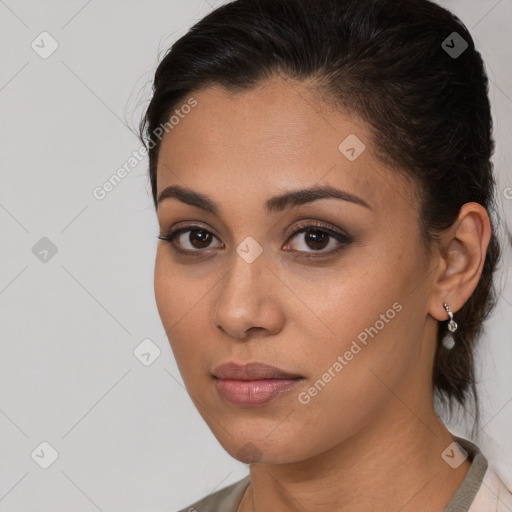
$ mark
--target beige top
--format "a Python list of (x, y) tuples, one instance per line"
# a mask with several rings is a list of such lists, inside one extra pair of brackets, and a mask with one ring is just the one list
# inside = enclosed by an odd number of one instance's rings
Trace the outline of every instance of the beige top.
[[(456, 436), (452, 436), (457, 443), (465, 449), (472, 463), (464, 480), (450, 502), (443, 512), (512, 512), (512, 493), (489, 466), (487, 460), (476, 445), (465, 439)], [(250, 474), (241, 480), (227, 487), (213, 493), (178, 512), (236, 512), (246, 490), (250, 483)]]

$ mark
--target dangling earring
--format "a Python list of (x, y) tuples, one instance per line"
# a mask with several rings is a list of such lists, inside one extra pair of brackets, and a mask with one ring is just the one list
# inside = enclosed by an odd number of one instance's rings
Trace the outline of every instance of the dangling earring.
[(453, 333), (454, 332), (456, 331), (458, 327), (457, 323), (453, 320), (453, 314), (451, 313), (449, 308), (447, 304), (445, 302), (443, 305), (449, 317), (448, 330)]

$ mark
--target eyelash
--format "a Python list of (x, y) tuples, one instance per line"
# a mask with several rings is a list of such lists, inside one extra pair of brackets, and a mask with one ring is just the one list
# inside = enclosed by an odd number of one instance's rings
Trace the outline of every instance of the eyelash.
[[(348, 235), (334, 230), (327, 225), (321, 222), (304, 224), (297, 223), (291, 229), (295, 229), (287, 239), (287, 242), (299, 234), (310, 231), (316, 231), (322, 234), (325, 234), (332, 238), (336, 239), (339, 243), (337, 248), (326, 251), (315, 251), (311, 254), (307, 252), (298, 257), (300, 258), (311, 259), (327, 257), (338, 253), (345, 249), (354, 240)], [(175, 252), (184, 255), (189, 255), (192, 253), (199, 253), (207, 251), (209, 249), (201, 249), (191, 250), (181, 249), (174, 244), (174, 240), (180, 235), (189, 231), (202, 231), (210, 234), (215, 237), (214, 233), (200, 225), (186, 225), (159, 235), (158, 239), (162, 240), (170, 244)], [(305, 251), (289, 251), (291, 252), (304, 253)]]

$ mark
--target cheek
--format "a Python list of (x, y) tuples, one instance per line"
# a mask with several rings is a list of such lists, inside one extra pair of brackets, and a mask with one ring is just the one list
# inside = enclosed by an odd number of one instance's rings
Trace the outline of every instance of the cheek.
[[(279, 433), (290, 440), (290, 454), (293, 454), (293, 442), (299, 439), (303, 441), (302, 449), (304, 458), (328, 449), (341, 439), (348, 439), (362, 429), (372, 425), (386, 408), (400, 406), (397, 396), (405, 396), (401, 390), (412, 384), (411, 375), (419, 359), (417, 339), (420, 335), (422, 320), (412, 327), (407, 315), (415, 308), (401, 302), (395, 309), (376, 308), (377, 316), (370, 311), (364, 315), (347, 318), (359, 327), (350, 331), (356, 335), (343, 334), (334, 342), (328, 341), (316, 350), (309, 349), (308, 356), (312, 369), (308, 383), (293, 397), (295, 425), (288, 425), (289, 430)], [(382, 311), (389, 323), (379, 318)], [(340, 332), (344, 329), (340, 321)]]
[(311, 334), (304, 338), (312, 338), (316, 330), (321, 344), (302, 347), (308, 355), (312, 382), (318, 384), (305, 398), (305, 402), (311, 397), (312, 407), (328, 407), (328, 402), (343, 404), (351, 409), (367, 409), (380, 402), (374, 398), (390, 392), (385, 385), (393, 388), (400, 385), (412, 367), (419, 361), (422, 336), (424, 326), (427, 291), (418, 276), (425, 276), (426, 271), (414, 248), (402, 245), (402, 254), (372, 250), (368, 253), (387, 256), (361, 258), (350, 265), (350, 272), (341, 271), (336, 278), (324, 282), (321, 294), (310, 289), (308, 305), (315, 315), (309, 314), (302, 322), (301, 329)]
[[(398, 255), (386, 250), (382, 243), (355, 249), (348, 258), (342, 258), (341, 263), (323, 273), (318, 272), (300, 273), (284, 275), (287, 287), (292, 291), (288, 313), (295, 315), (301, 329), (311, 335), (316, 332), (316, 339), (323, 339), (322, 346), (330, 346), (340, 351), (348, 350), (351, 341), (359, 336), (362, 343), (375, 332), (374, 326), (377, 322), (377, 332), (391, 331), (388, 326), (395, 322), (407, 294), (413, 287), (413, 279), (419, 272), (417, 258), (403, 254)], [(402, 257), (409, 263), (404, 264)]]
[[(181, 372), (181, 364), (185, 350), (187, 336), (186, 327), (191, 324), (190, 317), (194, 312), (193, 298), (195, 294), (191, 287), (184, 282), (184, 278), (176, 270), (176, 266), (170, 265), (164, 252), (161, 248), (157, 253), (155, 264), (154, 283), (155, 298), (159, 314), (178, 365)], [(189, 331), (188, 338), (190, 339), (192, 335)]]
[(154, 284), (155, 298), (159, 313), (166, 330), (177, 325), (182, 322), (190, 315), (201, 298), (201, 282), (189, 278), (185, 272), (180, 271), (179, 266), (174, 263), (168, 253), (172, 249), (162, 244), (157, 250), (154, 273)]
[(162, 324), (165, 330), (177, 364), (185, 382), (190, 375), (198, 374), (198, 369), (204, 356), (212, 353), (212, 347), (208, 346), (211, 337), (207, 330), (207, 319), (211, 318), (211, 314), (208, 294), (214, 283), (208, 283), (204, 279), (198, 280), (185, 276), (185, 272), (180, 272), (176, 264), (172, 264), (163, 247), (157, 251), (154, 276), (154, 286), (155, 298)]
[(154, 288), (156, 304), (163, 324), (166, 329), (170, 328), (173, 314), (176, 305), (175, 303), (177, 287), (177, 282), (172, 276), (172, 269), (165, 262), (161, 247), (159, 247), (156, 256), (154, 274)]

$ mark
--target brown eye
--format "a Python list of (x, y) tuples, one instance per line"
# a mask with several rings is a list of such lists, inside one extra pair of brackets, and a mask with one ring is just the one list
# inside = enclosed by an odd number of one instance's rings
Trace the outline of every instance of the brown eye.
[[(288, 239), (284, 249), (288, 250), (291, 246), (291, 252), (297, 253), (306, 258), (312, 258), (332, 255), (346, 248), (354, 240), (346, 232), (338, 231), (323, 224), (311, 223), (293, 226), (297, 229)], [(225, 247), (212, 232), (199, 225), (190, 225), (188, 226), (180, 227), (166, 234), (161, 234), (158, 238), (165, 241), (173, 246), (175, 250), (183, 255), (203, 252), (208, 253), (207, 249)], [(299, 243), (295, 242), (296, 247), (290, 242), (295, 239), (299, 239)], [(219, 241), (218, 245), (212, 245), (214, 239)]]
[[(352, 239), (347, 235), (343, 233), (335, 231), (330, 228), (321, 226), (314, 224), (307, 224), (309, 225), (295, 226), (299, 228), (291, 235), (286, 245), (287, 248), (291, 247), (292, 252), (303, 253), (305, 257), (310, 257), (317, 256), (313, 253), (317, 252), (319, 256), (327, 256), (342, 249), (351, 243)], [(295, 238), (298, 242), (291, 243)]]
[[(203, 229), (199, 230), (190, 230), (190, 234), (188, 240), (192, 246), (198, 249), (202, 249), (206, 248), (210, 244), (213, 237), (211, 233)], [(197, 241), (197, 246), (196, 244)]]
[[(217, 238), (208, 230), (200, 226), (187, 226), (185, 227), (179, 228), (167, 234), (161, 234), (158, 238), (172, 244), (178, 250), (182, 252), (198, 252), (211, 247), (212, 241)], [(216, 247), (222, 247), (222, 244), (221, 244)]]
[(310, 230), (305, 232), (305, 241), (306, 245), (312, 249), (317, 250), (324, 249), (328, 244), (329, 235), (321, 231), (317, 230)]

